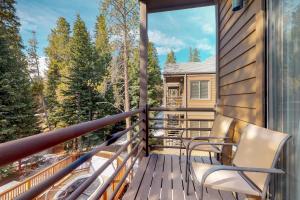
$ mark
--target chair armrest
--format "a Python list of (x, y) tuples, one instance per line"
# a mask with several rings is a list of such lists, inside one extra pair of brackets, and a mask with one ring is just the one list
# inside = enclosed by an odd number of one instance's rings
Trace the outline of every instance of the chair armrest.
[(200, 143), (193, 145), (189, 150), (189, 144), (186, 149), (188, 154), (188, 157), (191, 158), (192, 151), (197, 147), (199, 146), (206, 145), (214, 145), (229, 146), (238, 146), (238, 144), (234, 143), (223, 143), (219, 142), (221, 143), (204, 142), (198, 142)]
[[(220, 165), (216, 165), (206, 171), (203, 175), (200, 183), (201, 189), (204, 184), (208, 176), (213, 173), (217, 171), (225, 170), (226, 171), (231, 171), (248, 172), (266, 173), (269, 174), (283, 174), (285, 173), (283, 170), (274, 168), (262, 168), (242, 167), (230, 166)], [(255, 186), (257, 189), (257, 186), (256, 185), (252, 185)], [(247, 178), (246, 176), (245, 178)]]
[(218, 143), (214, 142), (200, 142), (194, 145), (190, 148), (190, 152), (192, 152), (196, 147), (204, 145), (213, 145), (228, 146), (238, 146), (238, 144), (234, 143), (225, 143), (219, 142), (221, 143), (216, 142)]
[(214, 172), (222, 170), (231, 171), (249, 172), (265, 173), (276, 174), (282, 174), (286, 173), (281, 169), (273, 168), (265, 168), (247, 167), (243, 167), (231, 166), (221, 165), (217, 165), (207, 171), (210, 174)]
[(188, 149), (190, 145), (193, 141), (198, 140), (204, 140), (209, 141), (209, 139), (221, 139), (225, 140), (226, 139), (230, 139), (230, 137), (222, 137), (208, 136), (200, 136), (196, 137), (192, 137), (189, 142), (187, 146)]

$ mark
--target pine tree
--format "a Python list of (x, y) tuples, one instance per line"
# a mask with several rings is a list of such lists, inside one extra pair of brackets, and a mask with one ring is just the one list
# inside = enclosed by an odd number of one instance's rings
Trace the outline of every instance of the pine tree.
[(190, 48), (189, 51), (189, 62), (201, 62), (201, 61), (198, 48), (192, 49), (194, 48)]
[(44, 128), (45, 124), (48, 129), (51, 129), (49, 124), (48, 115), (47, 109), (44, 96), (44, 81), (41, 72), (39, 64), (39, 57), (37, 53), (38, 43), (36, 37), (36, 32), (32, 30), (32, 37), (29, 41), (29, 47), (27, 51), (27, 59), (29, 71), (30, 77), (31, 75), (32, 90), (37, 106), (37, 111), (35, 111), (39, 114), (40, 118), (40, 128)]
[(175, 54), (173, 50), (171, 50), (167, 55), (167, 59), (165, 63), (167, 64), (172, 63), (176, 63), (176, 59)]
[(63, 85), (61, 86), (63, 89), (63, 99), (62, 103), (64, 114), (63, 118), (66, 124), (69, 125), (85, 121), (92, 120), (98, 116), (96, 116), (98, 97), (97, 92), (95, 89), (99, 83), (101, 76), (99, 76), (102, 70), (101, 66), (95, 64), (96, 57), (95, 55), (95, 51), (92, 45), (90, 37), (84, 22), (82, 20), (78, 14), (73, 28), (73, 35), (70, 42), (70, 64), (68, 67), (68, 71), (67, 76), (62, 79)]
[(189, 60), (187, 61), (192, 62), (193, 62), (194, 58), (193, 60), (193, 50), (190, 46), (189, 51)]
[(20, 23), (16, 15), (15, 4), (14, 0), (4, 1), (0, 4), (0, 80), (0, 143), (19, 138), (35, 134), (39, 132), (36, 118), (34, 114), (34, 103), (31, 91), (31, 87), (27, 67), (26, 59), (22, 51), (23, 47), (19, 31)]
[[(163, 92), (162, 85), (161, 73), (159, 65), (158, 57), (156, 49), (153, 43), (149, 42), (148, 47), (148, 100), (148, 104), (151, 106), (160, 106), (161, 104), (162, 96)], [(136, 108), (138, 107), (139, 97), (139, 50), (136, 48), (134, 52), (134, 56), (132, 61), (130, 63), (129, 73), (130, 83), (131, 105), (131, 106)]]
[(162, 85), (163, 85), (161, 76), (161, 72), (160, 70), (158, 56), (157, 51), (153, 43), (150, 42), (148, 48), (148, 75), (149, 73), (148, 80), (148, 85), (149, 83), (148, 90), (148, 95), (149, 99), (148, 100), (148, 104), (151, 106), (160, 106), (162, 102), (162, 98), (163, 90)]
[[(130, 109), (129, 82), (128, 73), (130, 53), (130, 45), (135, 42), (135, 37), (134, 33), (136, 29), (137, 31), (139, 18), (138, 16), (139, 10), (138, 3), (134, 0), (121, 0), (123, 1), (115, 0), (104, 0), (102, 3), (102, 9), (104, 14), (109, 18), (111, 23), (109, 23), (111, 32), (116, 37), (115, 46), (118, 48), (116, 49), (122, 57), (121, 61), (119, 68), (123, 71), (124, 93), (124, 111), (129, 111)], [(130, 118), (126, 118), (126, 127), (128, 128), (131, 123)], [(130, 134), (128, 132), (128, 137)]]
[(114, 103), (113, 88), (110, 83), (110, 71), (109, 71), (112, 58), (111, 53), (111, 48), (110, 46), (106, 23), (106, 19), (104, 15), (100, 14), (97, 18), (97, 20), (95, 28), (95, 46), (97, 57), (97, 61), (96, 65), (102, 66), (101, 67), (102, 72), (98, 75), (101, 76), (100, 84), (98, 87), (99, 94), (102, 101), (99, 105), (99, 109), (103, 109), (102, 110), (103, 115), (110, 114), (115, 111), (114, 110)]
[(200, 58), (199, 51), (196, 47), (193, 51), (193, 61), (191, 62), (201, 62)]
[(70, 57), (69, 54), (70, 28), (70, 26), (64, 17), (59, 17), (56, 23), (56, 28), (52, 29), (51, 33), (48, 38), (49, 44), (45, 51), (46, 54), (49, 60), (49, 65), (47, 73), (47, 78), (45, 90), (45, 95), (48, 109), (50, 126), (53, 128), (64, 126), (61, 122), (62, 122), (61, 116), (63, 116), (62, 108), (61, 106), (61, 102), (63, 98), (61, 89), (63, 89), (58, 85), (62, 84), (62, 77), (67, 75), (67, 67), (69, 64)]

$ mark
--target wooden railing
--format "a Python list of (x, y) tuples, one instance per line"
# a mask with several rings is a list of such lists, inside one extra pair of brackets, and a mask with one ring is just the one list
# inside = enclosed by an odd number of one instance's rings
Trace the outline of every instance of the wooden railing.
[(183, 107), (183, 97), (181, 96), (178, 96), (174, 97), (167, 97), (166, 99), (166, 103), (167, 105), (165, 106), (175, 108), (179, 108)]
[[(178, 127), (174, 126), (168, 126), (168, 123), (164, 123), (164, 126), (162, 127), (151, 126), (151, 123), (149, 123), (148, 129), (153, 131), (154, 130), (161, 130), (168, 131), (179, 132), (171, 136), (167, 134), (163, 136), (157, 136), (149, 135), (148, 138), (152, 138), (157, 140), (164, 141), (163, 145), (151, 144), (148, 148), (164, 148), (181, 149), (183, 148), (182, 143), (183, 139), (190, 139), (193, 137), (189, 133), (192, 131), (210, 131), (211, 129), (210, 127), (206, 128), (198, 128), (190, 127), (189, 122), (194, 121), (202, 122), (200, 121), (213, 122), (215, 115), (215, 110), (212, 108), (174, 108), (166, 107), (168, 108), (160, 107), (156, 108), (155, 107), (147, 109), (149, 116), (149, 112), (161, 112), (165, 111), (172, 112), (180, 112), (185, 113), (185, 118), (149, 118), (149, 121), (175, 121), (183, 123), (183, 126)], [(205, 113), (212, 113), (212, 116), (208, 118), (191, 118), (187, 117), (190, 112)]]
[[(93, 195), (89, 199), (97, 200), (102, 199), (108, 199), (112, 200), (120, 197), (128, 180), (128, 176), (131, 172), (136, 162), (143, 154), (147, 156), (149, 151), (150, 147), (163, 148), (183, 148), (179, 146), (149, 145), (149, 138), (162, 139), (182, 140), (185, 137), (172, 137), (160, 136), (162, 137), (149, 136), (149, 130), (158, 128), (152, 127), (150, 121), (154, 119), (149, 117), (149, 112), (157, 112), (161, 111), (176, 112), (214, 112), (214, 109), (180, 108), (149, 108), (145, 108), (110, 116), (97, 120), (87, 122), (50, 132), (47, 134), (41, 134), (1, 144), (0, 145), (0, 166), (2, 166), (47, 149), (59, 144), (91, 132), (119, 122), (138, 114), (143, 117), (136, 120), (134, 124), (128, 128), (114, 134), (109, 139), (78, 158), (68, 158), (55, 165), (51, 166), (33, 177), (28, 181), (12, 188), (1, 200), (12, 199), (18, 199), (25, 200), (34, 199), (68, 175), (84, 163), (88, 161), (96, 154), (107, 149), (106, 146), (111, 144), (130, 131), (133, 136), (124, 144), (98, 169), (73, 192), (65, 199), (70, 200), (77, 199), (101, 174), (114, 160), (118, 159), (121, 153), (124, 152), (131, 146), (131, 151), (125, 156), (121, 162), (118, 161), (118, 165), (114, 172)], [(210, 129), (206, 128), (192, 128), (186, 127), (182, 128), (164, 127), (158, 129), (171, 130), (181, 130), (186, 132), (193, 130), (206, 131)], [(179, 119), (177, 120), (186, 122), (193, 119)], [(139, 131), (134, 129), (139, 126)], [(166, 120), (164, 117), (160, 120)], [(157, 117), (155, 120), (159, 120)]]
[[(111, 144), (130, 131), (132, 133), (132, 137), (114, 153), (112, 157), (109, 159), (72, 193), (67, 199), (69, 200), (78, 198), (84, 190), (88, 188), (114, 160), (118, 158), (122, 152), (126, 151), (129, 146), (133, 146), (128, 154), (117, 167), (112, 175), (107, 179), (99, 190), (94, 193), (92, 199), (97, 200), (103, 198), (103, 194), (107, 195), (106, 191), (112, 187), (113, 189), (107, 198), (112, 199), (119, 195), (130, 172), (131, 172), (136, 161), (146, 150), (147, 145), (144, 140), (146, 138), (146, 129), (141, 127), (146, 127), (147, 120), (138, 119), (132, 126), (114, 134), (107, 140), (98, 146), (78, 158), (67, 163), (59, 169), (55, 169), (45, 172), (34, 179), (30, 186), (30, 188), (28, 183), (18, 187), (17, 192), (13, 192), (12, 194), (17, 196), (7, 196), (8, 199), (30, 200), (37, 197), (56, 183), (61, 180), (81, 165), (89, 160), (99, 152), (106, 150), (106, 147)], [(19, 160), (23, 158), (47, 149), (59, 144), (83, 135), (103, 128), (139, 114), (140, 115), (145, 115), (147, 109), (137, 109), (137, 110), (126, 112), (96, 120), (83, 123), (50, 132), (46, 134), (40, 134), (5, 143), (0, 144), (0, 166), (2, 166)], [(127, 161), (131, 159), (130, 165), (126, 167)], [(138, 131), (134, 131), (137, 126), (141, 129)]]
[(20, 183), (0, 193), (0, 200), (9, 200), (13, 199), (23, 193), (27, 191), (31, 188), (45, 180), (50, 176), (69, 165), (70, 164), (74, 161), (76, 160), (76, 155), (71, 155), (50, 166), (46, 168), (34, 175), (26, 179)]

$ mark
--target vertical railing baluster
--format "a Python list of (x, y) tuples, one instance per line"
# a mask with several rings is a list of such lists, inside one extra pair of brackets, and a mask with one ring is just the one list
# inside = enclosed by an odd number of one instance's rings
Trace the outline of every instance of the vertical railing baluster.
[(146, 115), (145, 124), (145, 138), (146, 142), (145, 140), (146, 146), (146, 156), (149, 156), (149, 110), (148, 103), (145, 108), (145, 117)]

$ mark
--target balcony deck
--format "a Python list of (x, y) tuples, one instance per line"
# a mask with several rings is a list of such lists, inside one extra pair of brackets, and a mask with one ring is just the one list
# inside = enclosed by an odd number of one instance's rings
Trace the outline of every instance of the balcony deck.
[[(123, 198), (125, 200), (132, 200), (136, 199), (140, 200), (144, 199), (155, 200), (160, 199), (177, 200), (194, 200), (199, 199), (199, 192), (196, 184), (192, 179), (190, 186), (190, 193), (187, 197), (185, 191), (186, 190), (185, 173), (185, 157), (182, 157), (181, 163), (179, 160), (179, 156), (175, 155), (152, 154), (148, 157), (145, 157), (141, 162), (132, 182), (129, 187)], [(244, 195), (238, 194), (238, 199), (231, 192), (227, 192), (210, 189), (207, 189), (204, 193), (204, 200), (234, 200), (236, 199), (243, 200), (247, 199)], [(193, 157), (195, 162), (209, 163), (209, 157)], [(218, 161), (214, 160), (214, 164), (219, 164)]]

